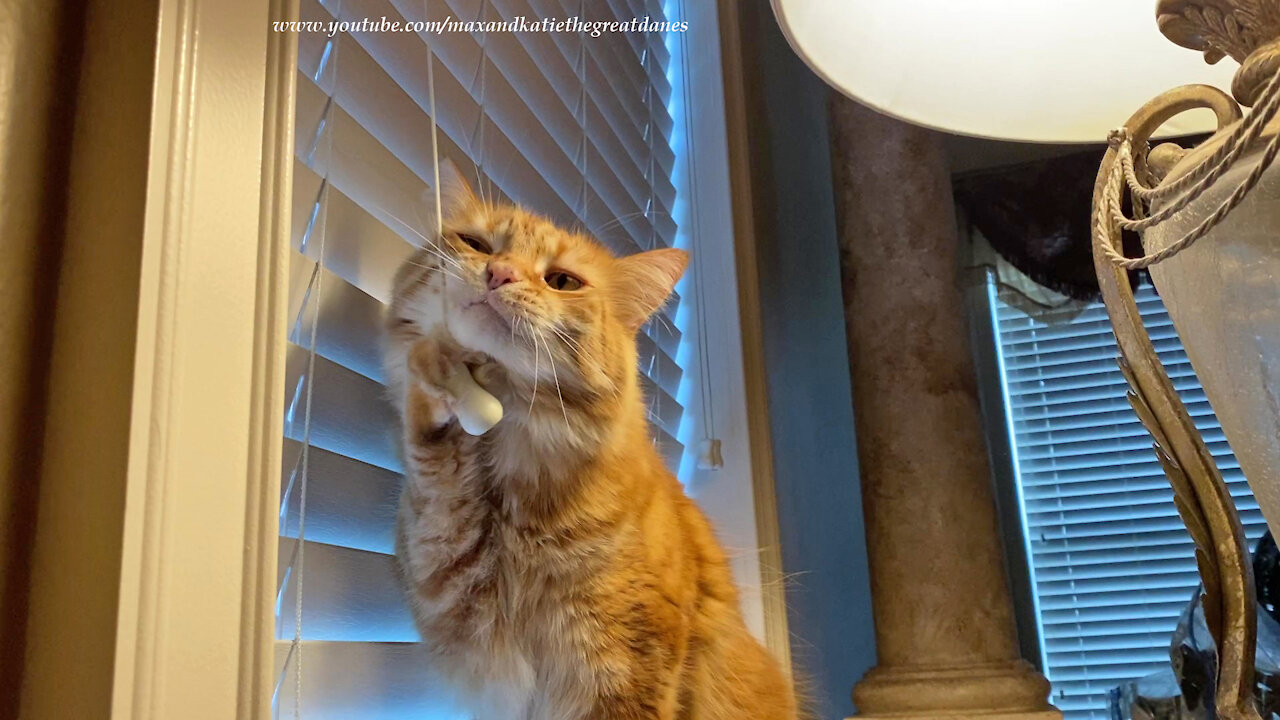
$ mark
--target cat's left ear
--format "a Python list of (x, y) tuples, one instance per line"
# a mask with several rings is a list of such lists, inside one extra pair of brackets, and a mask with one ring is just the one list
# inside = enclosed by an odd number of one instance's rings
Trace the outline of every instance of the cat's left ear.
[(446, 158), (439, 163), (439, 176), (441, 204), (444, 218), (449, 218), (460, 214), (477, 202), (475, 194), (462, 171), (452, 159)]
[(688, 264), (688, 253), (680, 249), (668, 248), (643, 252), (616, 260), (613, 282), (613, 299), (620, 318), (630, 329), (638, 329), (648, 318), (665, 304)]

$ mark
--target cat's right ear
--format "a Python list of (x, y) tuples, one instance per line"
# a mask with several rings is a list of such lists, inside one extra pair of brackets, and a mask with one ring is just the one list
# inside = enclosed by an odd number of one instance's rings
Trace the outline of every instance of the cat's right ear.
[[(447, 219), (458, 215), (477, 203), (476, 196), (462, 172), (451, 159), (445, 158), (439, 164), (439, 184), (440, 218)], [(434, 227), (437, 219), (436, 206), (437, 193), (431, 188), (427, 188), (423, 195), (425, 210), (424, 217), (429, 227)]]
[(689, 257), (687, 252), (672, 247), (647, 251), (617, 259), (614, 264), (614, 304), (621, 320), (630, 330), (635, 331), (665, 304), (686, 269)]

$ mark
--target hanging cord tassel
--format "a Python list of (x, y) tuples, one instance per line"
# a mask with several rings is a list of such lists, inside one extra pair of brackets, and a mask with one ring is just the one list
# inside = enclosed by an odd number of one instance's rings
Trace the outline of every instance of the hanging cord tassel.
[[(1108, 144), (1116, 151), (1117, 159), (1107, 180), (1102, 202), (1097, 209), (1096, 223), (1107, 223), (1124, 230), (1140, 232), (1170, 219), (1193, 203), (1230, 169), (1260, 136), (1280, 108), (1280, 71), (1267, 84), (1252, 114), (1229, 132), (1217, 149), (1189, 172), (1166, 185), (1148, 186), (1138, 180), (1133, 157), (1133, 138), (1125, 127), (1109, 133)], [(1187, 249), (1223, 220), (1254, 188), (1280, 151), (1280, 133), (1269, 141), (1256, 165), (1232, 192), (1212, 213), (1186, 234), (1160, 251), (1137, 258), (1128, 258), (1109, 245), (1102, 248), (1106, 257), (1119, 267), (1129, 270), (1145, 269), (1170, 258)], [(1157, 201), (1179, 194), (1177, 198), (1157, 212), (1144, 217), (1143, 201)], [(1130, 191), (1136, 218), (1126, 217), (1121, 208), (1125, 187)]]

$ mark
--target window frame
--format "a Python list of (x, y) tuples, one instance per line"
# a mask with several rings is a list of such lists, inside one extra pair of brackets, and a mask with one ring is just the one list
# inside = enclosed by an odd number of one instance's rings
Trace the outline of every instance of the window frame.
[[(274, 602), (285, 353), (287, 346), (287, 289), (297, 37), (270, 31), (271, 20), (297, 18), (298, 0), (226, 0), (217, 4), (188, 0), (156, 0), (155, 63), (145, 80), (154, 93), (148, 146), (146, 190), (132, 389), (128, 408), (128, 463), (121, 543), (113, 557), (119, 560), (118, 603), (113, 619), (114, 665), (101, 671), (111, 690), (101, 709), (111, 717), (157, 720), (178, 714), (197, 720), (269, 720), (274, 669)], [(790, 666), (766, 415), (756, 411), (765, 398), (757, 307), (748, 282), (737, 282), (736, 296), (707, 309), (709, 325), (731, 327), (725, 357), (712, 361), (746, 387), (741, 409), (752, 493), (751, 514), (761, 552), (760, 581), (767, 645)], [(743, 122), (732, 10), (722, 1), (702, 17), (720, 31), (727, 129), (717, 160), (728, 163), (734, 232), (728, 239), (737, 259), (728, 275), (753, 278), (755, 256), (741, 257), (753, 245), (742, 219), (751, 217), (740, 188), (744, 164)], [(70, 544), (52, 553), (50, 561), (77, 550)]]
[(267, 720), (271, 717), (272, 633), (284, 361), (293, 105), (296, 36), (271, 32), (270, 20), (297, 16), (296, 0), (228, 0), (215, 4), (186, 0), (159, 0), (154, 75), (147, 185), (123, 524), (110, 717), (145, 720), (167, 718)]
[[(734, 273), (737, 285), (737, 324), (740, 341), (740, 363), (743, 380), (742, 404), (746, 413), (746, 437), (749, 447), (752, 496), (754, 509), (766, 646), (788, 673), (794, 672), (786, 595), (786, 576), (783, 564), (765, 358), (755, 220), (755, 193), (752, 178), (748, 104), (749, 83), (743, 59), (748, 49), (744, 47), (740, 22), (741, 9), (735, 0), (716, 0), (714, 5), (719, 43), (724, 111), (724, 129), (729, 175), (730, 213), (733, 231)], [(712, 7), (712, 3), (686, 0), (687, 4)]]
[(995, 305), (998, 282), (996, 270), (988, 266), (967, 269), (963, 288), (969, 314), (971, 344), (978, 384), (978, 393), (997, 508), (997, 518), (1005, 553), (1006, 573), (1010, 587), (1019, 646), (1021, 656), (1043, 674), (1046, 664), (1039, 617), (1029, 536), (1023, 514), (1016, 445), (1007, 400), (1007, 379), (1000, 349)]

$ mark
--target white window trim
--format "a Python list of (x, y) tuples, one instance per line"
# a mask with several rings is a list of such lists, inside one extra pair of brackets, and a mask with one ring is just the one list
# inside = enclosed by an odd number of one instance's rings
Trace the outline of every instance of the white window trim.
[[(792, 658), (774, 472), (773, 441), (770, 427), (764, 355), (763, 324), (760, 303), (754, 217), (746, 91), (748, 81), (743, 66), (744, 49), (739, 28), (740, 5), (733, 0), (718, 0), (714, 4), (700, 0), (684, 0), (695, 16), (688, 18), (691, 32), (699, 25), (717, 23), (721, 68), (720, 89), (723, 94), (725, 147), (716, 150), (727, 154), (729, 195), (727, 211), (733, 231), (727, 252), (732, 253), (733, 264), (722, 271), (735, 279), (736, 303), (708, 307), (709, 324), (725, 323), (732, 327), (732, 353), (712, 358), (713, 371), (723, 376), (717, 363), (731, 363), (728, 374), (734, 389), (741, 388), (741, 397), (732, 399), (742, 415), (744, 437), (750, 457), (748, 462), (760, 584), (759, 593), (766, 646), (788, 672), (792, 672)], [(716, 237), (705, 231), (703, 237)]]
[(270, 32), (270, 19), (297, 16), (296, 0), (160, 0), (131, 423), (111, 717), (123, 719), (266, 720), (270, 717), (271, 649), (284, 365), (286, 286), (296, 36)]

